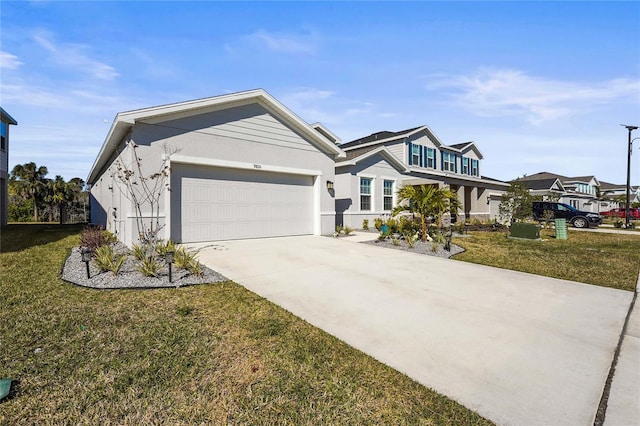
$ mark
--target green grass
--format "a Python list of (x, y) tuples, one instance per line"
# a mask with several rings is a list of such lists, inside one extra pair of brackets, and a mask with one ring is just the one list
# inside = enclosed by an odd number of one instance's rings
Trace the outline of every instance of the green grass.
[(354, 349), (234, 283), (197, 286), (174, 289), (100, 291), (78, 287), (59, 280), (59, 270), (69, 249), (78, 243), (79, 226), (17, 225), (2, 230), (0, 337), (0, 376), (16, 380), (9, 398), (0, 403), (0, 424), (240, 424), (263, 425), (378, 424), (471, 425), (490, 424), (478, 415)]
[(454, 243), (468, 250), (453, 259), (481, 264), (596, 285), (634, 291), (637, 282), (640, 265), (640, 236), (632, 235), (569, 231), (568, 240), (556, 240), (552, 231), (542, 230), (543, 241), (533, 241), (506, 238), (504, 233), (496, 232), (471, 232), (471, 237), (453, 239)]

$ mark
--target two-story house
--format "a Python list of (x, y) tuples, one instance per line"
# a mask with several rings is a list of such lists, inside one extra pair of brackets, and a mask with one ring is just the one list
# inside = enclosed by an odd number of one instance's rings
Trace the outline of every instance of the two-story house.
[(598, 197), (600, 193), (600, 183), (595, 176), (591, 176), (569, 177), (547, 172), (542, 172), (516, 179), (521, 182), (529, 189), (531, 194), (541, 196), (547, 199), (552, 198), (561, 202), (572, 206), (579, 210), (593, 212), (599, 212), (599, 208)]
[(360, 228), (364, 219), (371, 220), (389, 214), (398, 203), (396, 192), (401, 185), (434, 185), (438, 187), (448, 187), (457, 193), (461, 206), (457, 219), (488, 219), (497, 217), (501, 194), (509, 187), (507, 183), (481, 176), (483, 155), (473, 141), (446, 146), (426, 125), (396, 132), (383, 131), (340, 145), (346, 154), (346, 159), (337, 159), (336, 164), (335, 190), (336, 204), (336, 222), (345, 226)]
[(9, 150), (9, 125), (17, 125), (16, 120), (11, 117), (1, 106), (0, 108), (0, 226), (6, 225), (8, 216), (7, 217), (8, 195), (8, 186), (9, 168), (8, 164)]

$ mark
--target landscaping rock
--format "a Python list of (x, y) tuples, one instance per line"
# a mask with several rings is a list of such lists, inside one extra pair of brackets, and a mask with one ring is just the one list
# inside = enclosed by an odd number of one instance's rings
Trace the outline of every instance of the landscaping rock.
[(82, 261), (80, 247), (73, 248), (64, 265), (62, 272), (62, 279), (80, 286), (102, 289), (132, 289), (147, 288), (180, 287), (190, 285), (212, 283), (228, 281), (226, 277), (202, 265), (202, 276), (196, 276), (183, 269), (172, 267), (172, 276), (173, 282), (169, 283), (168, 270), (168, 265), (165, 264), (158, 277), (146, 277), (136, 270), (137, 261), (130, 253), (126, 246), (120, 243), (114, 243), (114, 251), (127, 254), (127, 258), (118, 274), (114, 275), (110, 272), (100, 272), (90, 261), (90, 279), (87, 279), (86, 266)]
[(465, 251), (463, 248), (454, 244), (451, 244), (451, 251), (446, 251), (443, 244), (439, 245), (436, 251), (433, 251), (432, 243), (428, 242), (417, 241), (413, 248), (409, 248), (407, 244), (404, 240), (400, 240), (399, 245), (395, 246), (389, 238), (381, 241), (377, 240), (362, 242), (365, 244), (375, 245), (380, 247), (403, 250), (420, 254), (440, 257), (445, 258), (450, 258), (450, 257)]

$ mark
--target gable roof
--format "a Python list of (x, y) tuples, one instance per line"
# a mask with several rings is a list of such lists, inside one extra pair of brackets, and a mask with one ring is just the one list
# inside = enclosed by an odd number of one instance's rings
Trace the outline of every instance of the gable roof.
[(405, 165), (399, 160), (384, 146), (382, 146), (369, 150), (359, 151), (360, 155), (354, 156), (351, 152), (347, 152), (347, 159), (336, 163), (336, 167), (348, 166), (352, 166), (366, 159), (379, 154), (381, 156), (391, 165), (399, 171), (404, 172), (408, 171)]
[(409, 137), (422, 131), (426, 133), (430, 140), (440, 148), (456, 152), (463, 153), (472, 149), (481, 160), (484, 156), (472, 141), (451, 145), (445, 145), (440, 140), (431, 130), (427, 125), (420, 126), (396, 132), (384, 131), (377, 132), (365, 137), (339, 145), (348, 154), (350, 150), (370, 150), (386, 143)]
[(304, 121), (263, 89), (245, 91), (176, 103), (117, 113), (104, 142), (87, 178), (87, 183), (91, 184), (97, 179), (98, 174), (105, 165), (119, 144), (136, 122), (146, 120), (156, 120), (161, 121), (179, 115), (184, 117), (227, 108), (255, 103), (260, 105), (308, 138), (318, 149), (339, 158), (345, 157), (345, 153), (331, 139)]
[(555, 190), (554, 186), (558, 185), (561, 188), (558, 190), (565, 191), (559, 179), (551, 177), (553, 178), (540, 179), (536, 180), (524, 180), (516, 179), (516, 181), (520, 181), (527, 189), (534, 190)]
[(17, 125), (18, 124), (16, 120), (10, 115), (1, 107), (0, 108), (0, 118), (4, 121), (5, 121), (9, 124), (13, 125)]

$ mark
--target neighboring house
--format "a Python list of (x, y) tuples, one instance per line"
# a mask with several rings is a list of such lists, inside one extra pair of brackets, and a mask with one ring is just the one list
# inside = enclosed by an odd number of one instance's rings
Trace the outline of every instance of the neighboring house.
[[(600, 190), (599, 211), (607, 211), (616, 208), (625, 207), (625, 202), (620, 203), (619, 200), (626, 198), (626, 184), (616, 184), (600, 181)], [(630, 203), (636, 203), (640, 202), (640, 186), (631, 186), (630, 191)]]
[[(118, 113), (87, 179), (90, 186), (92, 222), (103, 225), (129, 246), (138, 240), (135, 209), (117, 178), (117, 158), (133, 161), (133, 146), (147, 173), (151, 173), (162, 165), (164, 153), (168, 150), (170, 192), (166, 191), (160, 200), (160, 216), (163, 226), (159, 237), (185, 243), (233, 239), (312, 234), (331, 234), (335, 226), (335, 204), (333, 196), (334, 168), (335, 160), (346, 155), (337, 145), (338, 138), (320, 124), (309, 125), (262, 89)], [(144, 211), (142, 216), (149, 217), (152, 212)]]
[[(594, 176), (569, 177), (547, 172), (542, 172), (516, 179), (521, 182), (529, 189), (531, 194), (542, 196), (546, 199), (554, 199), (583, 211), (596, 212), (605, 211), (619, 206), (616, 198), (626, 195), (626, 186), (600, 181)], [(631, 187), (631, 202), (637, 202), (640, 198), (640, 187)]]
[(447, 186), (457, 193), (461, 206), (458, 216), (458, 220), (497, 218), (501, 195), (509, 187), (507, 183), (481, 176), (481, 171), (483, 155), (473, 142), (450, 145), (444, 145), (426, 125), (397, 132), (383, 131), (340, 145), (346, 154), (346, 159), (336, 159), (336, 220), (339, 225), (360, 228), (365, 218), (370, 222), (377, 217), (390, 214), (392, 209), (400, 202), (395, 194), (401, 185), (432, 185), (440, 187)]
[(8, 207), (8, 192), (9, 164), (8, 160), (9, 154), (9, 125), (17, 125), (17, 121), (10, 116), (1, 106), (0, 108), (0, 226), (3, 226), (7, 224), (8, 214), (7, 205)]

